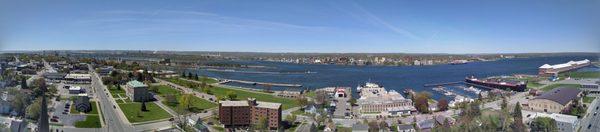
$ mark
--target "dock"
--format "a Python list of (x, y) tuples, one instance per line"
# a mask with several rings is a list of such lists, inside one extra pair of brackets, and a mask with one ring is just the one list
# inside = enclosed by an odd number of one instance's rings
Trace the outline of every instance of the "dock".
[(440, 83), (428, 84), (424, 84), (424, 87), (431, 87), (442, 86), (449, 85), (460, 84), (464, 82), (462, 81), (458, 81), (456, 82), (452, 82)]
[(231, 82), (244, 83), (244, 84), (259, 85), (268, 85), (272, 86), (289, 87), (302, 87), (302, 85), (298, 84), (294, 84), (278, 83), (274, 83), (262, 82), (246, 81), (242, 80), (226, 79), (222, 80), (224, 81), (219, 81), (219, 84), (223, 84)]

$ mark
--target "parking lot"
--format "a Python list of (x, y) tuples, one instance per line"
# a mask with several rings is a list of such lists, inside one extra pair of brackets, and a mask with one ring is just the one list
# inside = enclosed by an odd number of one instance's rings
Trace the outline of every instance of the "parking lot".
[(73, 126), (75, 122), (85, 120), (86, 115), (74, 115), (70, 114), (69, 107), (65, 107), (67, 102), (68, 103), (72, 105), (72, 103), (68, 100), (62, 100), (58, 101), (55, 101), (54, 106), (53, 104), (54, 110), (51, 114), (50, 113), (51, 123), (55, 123), (62, 124), (66, 126)]

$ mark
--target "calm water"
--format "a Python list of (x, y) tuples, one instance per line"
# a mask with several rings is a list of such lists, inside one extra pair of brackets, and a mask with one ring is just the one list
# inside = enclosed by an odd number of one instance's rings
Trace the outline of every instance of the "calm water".
[[(417, 91), (421, 91), (425, 90), (433, 93), (433, 98), (439, 98), (444, 96), (444, 95), (422, 85), (426, 84), (462, 81), (467, 76), (485, 77), (518, 74), (537, 74), (538, 67), (546, 63), (550, 64), (565, 63), (571, 60), (580, 60), (584, 59), (597, 60), (598, 57), (592, 56), (566, 56), (561, 57), (549, 57), (527, 58), (508, 59), (486, 62), (475, 62), (462, 65), (410, 66), (399, 67), (385, 66), (357, 66), (323, 65), (295, 64), (273, 62), (253, 61), (243, 61), (231, 62), (243, 64), (266, 66), (266, 68), (233, 69), (237, 72), (225, 71), (211, 71), (203, 69), (196, 70), (199, 74), (220, 78), (255, 81), (260, 82), (268, 82), (285, 83), (302, 84), (304, 88), (310, 89), (334, 86), (342, 86), (355, 88), (355, 87), (368, 81), (377, 83), (384, 86), (389, 90), (390, 89), (400, 92), (406, 88), (411, 88)], [(259, 88), (261, 86), (256, 86), (231, 83), (230, 85)], [(475, 96), (477, 95), (460, 90), (454, 90), (457, 92), (469, 96)], [(585, 68), (588, 70), (597, 70), (597, 68)], [(280, 87), (275, 87), (272, 89), (287, 89)]]

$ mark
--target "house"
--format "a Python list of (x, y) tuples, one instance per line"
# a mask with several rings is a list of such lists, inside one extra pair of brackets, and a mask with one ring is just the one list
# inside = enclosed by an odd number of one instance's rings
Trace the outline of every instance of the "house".
[(412, 124), (400, 124), (396, 126), (398, 127), (397, 128), (398, 132), (416, 132), (416, 130)]
[(98, 73), (103, 76), (106, 76), (112, 73), (114, 69), (112, 66), (106, 66), (108, 67), (103, 67), (98, 69)]
[(46, 80), (52, 82), (60, 82), (60, 81), (65, 79), (66, 73), (44, 73), (44, 75), (43, 75)]
[(421, 121), (417, 122), (417, 127), (422, 131), (430, 131), (434, 126), (436, 121), (433, 119), (428, 119)]
[(336, 125), (333, 123), (327, 123), (327, 125), (326, 123), (323, 131), (326, 132), (335, 132), (336, 130)]
[(368, 132), (369, 130), (369, 126), (367, 124), (357, 123), (358, 124), (353, 124), (352, 127), (352, 131), (355, 132)]
[(542, 94), (543, 92), (543, 91), (535, 89), (530, 89), (529, 92), (530, 95), (533, 96), (538, 96)]
[(79, 94), (75, 100), (74, 102), (74, 106), (77, 111), (82, 112), (88, 112), (92, 110), (92, 105), (89, 100), (89, 96), (88, 98), (87, 94)]
[(10, 124), (10, 128), (11, 132), (24, 132), (28, 131), (27, 128), (27, 122), (23, 120), (12, 120)]
[(582, 91), (577, 88), (572, 88), (562, 87), (560, 88), (556, 88), (550, 91), (546, 92), (539, 96), (534, 98), (534, 99), (529, 100), (528, 105), (527, 104), (529, 110), (538, 112), (559, 113), (564, 112), (569, 110), (571, 105), (572, 105), (573, 101), (578, 99), (581, 97)]
[(306, 112), (304, 113), (315, 114), (320, 114), (318, 113), (317, 112), (318, 106), (314, 104), (310, 104), (306, 106), (304, 110)]
[(451, 125), (452, 125), (456, 122), (455, 121), (452, 117), (448, 117), (443, 115), (438, 115), (434, 117), (435, 121), (436, 121), (436, 125), (444, 125), (444, 123), (447, 119), (449, 121), (447, 122)]
[(126, 85), (126, 94), (131, 100), (136, 102), (149, 101), (153, 99), (148, 91), (148, 85), (145, 84), (136, 80), (135, 80), (128, 82)]

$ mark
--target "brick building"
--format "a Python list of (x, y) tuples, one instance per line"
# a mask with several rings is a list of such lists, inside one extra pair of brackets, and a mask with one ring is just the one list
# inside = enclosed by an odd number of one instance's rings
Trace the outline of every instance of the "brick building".
[(219, 105), (219, 117), (220, 121), (226, 128), (239, 127), (247, 127), (253, 124), (258, 124), (261, 118), (265, 118), (270, 129), (277, 129), (281, 122), (281, 104), (277, 103), (264, 102), (260, 101), (256, 101), (256, 99), (251, 98), (246, 101), (221, 101)]

